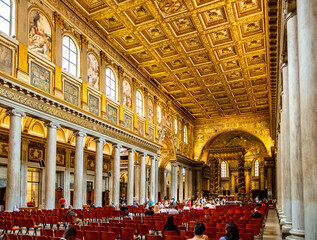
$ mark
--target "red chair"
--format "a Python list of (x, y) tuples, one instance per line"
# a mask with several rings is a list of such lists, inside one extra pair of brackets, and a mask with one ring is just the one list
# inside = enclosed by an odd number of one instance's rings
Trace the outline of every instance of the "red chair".
[(119, 239), (120, 235), (120, 229), (117, 227), (108, 227), (107, 230), (109, 232), (114, 232), (116, 240), (117, 239)]
[(178, 236), (179, 235), (177, 231), (175, 230), (168, 230), (163, 232), (163, 236)]
[(49, 237), (49, 240), (60, 240), (62, 238), (58, 237)]
[(84, 231), (78, 230), (79, 231), (76, 230), (77, 231), (76, 238), (76, 239), (80, 239), (83, 240), (83, 235), (84, 237), (83, 232)]
[(20, 235), (20, 240), (33, 240), (33, 236), (27, 235)]
[(96, 227), (94, 226), (99, 226), (99, 223), (97, 222), (89, 222), (89, 226)]
[(53, 237), (54, 235), (54, 231), (51, 229), (41, 229), (41, 235), (44, 236)]
[(141, 236), (141, 240), (142, 240), (142, 236), (144, 236), (148, 234), (149, 234), (149, 226), (146, 224), (138, 224), (137, 227), (137, 234)]
[(49, 240), (49, 237), (45, 236), (35, 236), (34, 240)]
[(183, 240), (184, 237), (189, 237), (193, 238), (194, 236), (194, 232), (190, 231), (182, 231), (180, 232), (180, 236)]
[(181, 240), (181, 237), (179, 236), (167, 236), (166, 235), (165, 240)]
[(80, 231), (81, 229), (80, 225), (72, 225), (71, 227), (75, 229), (76, 231)]
[(158, 232), (159, 231), (163, 232), (164, 231), (164, 227), (165, 223), (164, 221), (155, 221), (154, 224), (154, 230)]
[(253, 240), (254, 239), (252, 234), (240, 234), (239, 232), (239, 237), (244, 240)]
[(94, 231), (101, 232), (106, 231), (106, 227), (102, 226), (95, 226), (94, 229)]
[(148, 225), (150, 230), (153, 230), (154, 228), (154, 224), (153, 220), (144, 220), (143, 223), (144, 224)]
[(100, 235), (99, 236), (99, 232), (95, 231), (85, 231), (85, 240), (98, 240)]
[(115, 233), (113, 232), (101, 232), (101, 240), (113, 240), (117, 239), (115, 237)]
[(5, 230), (6, 234), (8, 230), (10, 230), (12, 234), (12, 231), (14, 234), (16, 230), (20, 230), (18, 231), (22, 233), (21, 228), (19, 227), (13, 227), (13, 225), (12, 221), (5, 221)]
[(150, 234), (146, 235), (146, 238), (144, 239), (149, 240), (162, 240), (162, 236), (158, 235), (148, 235)]
[(29, 229), (32, 228), (34, 229), (34, 235), (35, 235), (38, 233), (36, 232), (38, 228), (41, 228), (41, 226), (37, 225), (34, 224), (34, 220), (32, 218), (28, 218), (27, 221), (27, 230), (26, 234), (30, 233), (29, 232)]
[(5, 237), (6, 235), (6, 240), (18, 240), (18, 235), (14, 234), (6, 234)]
[(88, 226), (84, 225), (86, 226), (82, 226), (82, 230), (83, 232), (88, 231), (93, 231), (93, 227), (92, 226)]
[(122, 234), (121, 239), (126, 240), (132, 240), (139, 239), (139, 237), (135, 237), (134, 235), (135, 231), (133, 228), (125, 227), (126, 228), (122, 228)]
[(52, 216), (52, 225), (51, 225), (53, 228), (54, 224), (55, 224), (57, 228), (58, 230), (61, 224), (60, 220), (59, 222), (59, 217), (57, 216)]
[(63, 235), (65, 231), (66, 230), (61, 230), (57, 229), (59, 230), (55, 230), (55, 236), (58, 237), (63, 237)]

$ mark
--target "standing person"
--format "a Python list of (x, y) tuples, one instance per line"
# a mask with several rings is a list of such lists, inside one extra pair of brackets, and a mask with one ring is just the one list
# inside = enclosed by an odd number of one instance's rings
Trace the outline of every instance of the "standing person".
[(237, 240), (241, 239), (239, 237), (239, 232), (237, 226), (232, 222), (227, 224), (226, 225), (226, 230), (225, 228), (226, 233), (225, 236), (222, 237), (218, 240)]
[(64, 209), (65, 207), (65, 203), (66, 201), (64, 197), (62, 196), (59, 201), (61, 208)]
[(208, 240), (208, 236), (207, 236), (203, 234), (205, 230), (205, 225), (202, 223), (197, 223), (194, 228), (194, 232), (195, 236), (191, 239), (188, 240)]

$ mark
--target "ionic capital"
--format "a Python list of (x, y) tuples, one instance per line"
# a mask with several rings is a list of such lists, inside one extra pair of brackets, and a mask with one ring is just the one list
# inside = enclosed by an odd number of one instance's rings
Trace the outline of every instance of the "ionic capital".
[(6, 115), (11, 116), (25, 117), (26, 116), (25, 112), (22, 111), (17, 109), (9, 109), (11, 110), (7, 110), (5, 113)]

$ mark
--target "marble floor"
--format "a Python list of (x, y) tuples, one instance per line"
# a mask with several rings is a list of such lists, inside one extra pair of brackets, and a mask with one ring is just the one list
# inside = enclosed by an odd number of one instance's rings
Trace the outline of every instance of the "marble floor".
[(278, 219), (277, 214), (275, 209), (270, 209), (268, 215), (265, 225), (263, 237), (264, 240), (282, 240), (280, 228)]

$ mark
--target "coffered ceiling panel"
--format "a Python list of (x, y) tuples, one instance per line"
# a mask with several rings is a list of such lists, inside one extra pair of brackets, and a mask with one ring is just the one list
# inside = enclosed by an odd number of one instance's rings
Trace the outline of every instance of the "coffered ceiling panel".
[(78, 0), (73, 3), (79, 5), (79, 9), (85, 9), (82, 14), (104, 31), (107, 38), (120, 51), (129, 58), (132, 64), (155, 82), (180, 105), (185, 109), (196, 119), (207, 119), (221, 116), (247, 114), (252, 113), (268, 114), (270, 104), (269, 65), (269, 36), (266, 32), (268, 28), (267, 10), (268, 0), (124, 0)]

